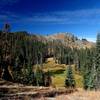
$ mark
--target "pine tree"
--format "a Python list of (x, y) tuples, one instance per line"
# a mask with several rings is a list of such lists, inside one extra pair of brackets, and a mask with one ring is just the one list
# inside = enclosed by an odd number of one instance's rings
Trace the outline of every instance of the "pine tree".
[(95, 87), (96, 89), (100, 89), (100, 32), (97, 36), (96, 47), (96, 51), (95, 64), (96, 75), (95, 80)]
[(73, 68), (69, 65), (67, 69), (67, 75), (65, 81), (65, 86), (68, 87), (75, 87), (75, 83), (76, 85), (75, 81), (72, 69)]
[(84, 87), (84, 89), (89, 89), (90, 90), (94, 88), (94, 73), (93, 69), (94, 71), (93, 64), (93, 60), (94, 56), (92, 52), (92, 49), (87, 49), (86, 52), (86, 58), (84, 66), (83, 75), (83, 79), (84, 83), (83, 81)]
[(85, 90), (89, 89), (90, 90), (94, 88), (94, 76), (92, 72), (90, 71), (85, 71), (84, 76), (83, 75), (84, 80), (83, 85), (84, 83), (84, 89), (87, 89)]

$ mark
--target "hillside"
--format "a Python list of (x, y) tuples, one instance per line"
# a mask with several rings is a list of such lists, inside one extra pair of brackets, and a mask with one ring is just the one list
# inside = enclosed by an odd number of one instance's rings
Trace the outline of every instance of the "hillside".
[[(50, 61), (47, 65), (45, 64), (43, 65), (46, 66), (50, 65), (48, 68), (50, 69), (48, 70), (52, 70), (52, 65), (54, 65), (55, 69), (60, 70), (65, 70), (65, 66), (62, 65), (64, 64), (68, 64), (68, 59), (70, 59), (71, 64), (77, 63), (78, 62), (74, 60), (79, 60), (78, 58), (80, 57), (81, 53), (80, 51), (73, 50), (73, 48), (79, 48), (77, 49), (84, 48), (92, 48), (94, 45), (94, 43), (90, 42), (85, 39), (81, 40), (77, 38), (77, 37), (70, 33), (61, 33), (48, 36), (33, 35), (33, 34), (31, 35), (26, 32), (22, 31), (23, 32), (5, 33), (1, 32), (0, 35), (1, 36), (0, 41), (1, 54), (0, 56), (1, 62), (0, 60), (1, 66), (0, 71), (0, 77), (2, 77), (1, 73), (2, 75), (3, 73), (3, 78), (9, 80), (10, 80), (12, 76), (12, 81), (13, 79), (14, 74), (15, 76), (14, 70), (15, 72), (19, 70), (22, 71), (26, 71), (26, 69), (30, 71), (30, 70), (24, 67), (25, 66), (30, 66), (27, 64), (30, 64), (32, 70), (32, 66), (38, 64), (43, 63), (47, 63), (45, 62), (48, 57), (53, 57), (54, 59), (54, 61)], [(24, 74), (26, 73), (22, 72), (22, 77), (17, 77), (19, 78), (24, 78)], [(59, 68), (57, 66), (59, 65), (55, 64), (57, 63), (61, 64)], [(16, 79), (17, 75), (17, 72), (16, 75), (14, 78)], [(31, 70), (31, 74), (32, 73), (34, 72)], [(77, 54), (80, 52), (80, 55)], [(57, 62), (55, 63), (53, 62)], [(11, 72), (12, 70), (12, 74)], [(19, 79), (21, 80), (23, 79)], [(10, 77), (7, 77), (8, 76)], [(26, 82), (26, 79), (25, 80)]]
[[(55, 33), (51, 35), (46, 36), (44, 35), (38, 35), (33, 33), (33, 35), (31, 35), (31, 38), (37, 41), (40, 41), (44, 43), (48, 42), (52, 42), (56, 43), (57, 42), (61, 42), (63, 46), (74, 48), (79, 48), (77, 49), (84, 48), (91, 48), (95, 46), (95, 43), (87, 40), (85, 38), (81, 39), (78, 38), (78, 37), (71, 33), (63, 32), (58, 32), (60, 33)], [(21, 32), (16, 32), (19, 33)]]
[[(42, 94), (43, 95), (49, 95), (46, 93), (50, 93), (50, 95), (56, 95), (55, 93), (61, 94), (63, 89), (64, 89), (63, 94), (67, 92), (68, 93), (70, 88), (65, 88), (65, 87), (69, 86), (65, 84), (65, 82), (68, 78), (66, 74), (70, 71), (66, 68), (71, 68), (71, 74), (73, 78), (72, 80), (75, 81), (75, 85), (71, 85), (71, 89), (73, 90), (73, 86), (75, 86), (74, 90), (78, 88), (83, 88), (84, 84), (83, 79), (83, 75), (88, 73), (83, 73), (84, 70), (88, 71), (86, 67), (87, 67), (87, 64), (91, 64), (94, 60), (93, 58), (95, 57), (90, 57), (93, 59), (89, 60), (89, 56), (94, 56), (94, 52), (95, 48), (91, 48), (95, 45), (85, 39), (81, 40), (74, 36), (74, 35), (66, 33), (62, 33), (54, 35), (46, 36), (35, 35), (31, 35), (26, 32), (21, 32), (9, 33), (1, 32), (0, 35), (1, 36), (0, 41), (0, 54), (1, 52), (0, 59), (0, 79), (1, 77), (0, 84), (1, 88), (0, 92), (4, 95), (6, 93), (12, 93), (12, 92), (20, 94), (19, 91), (23, 95), (24, 95), (23, 90), (27, 95), (29, 91), (29, 96), (31, 92), (30, 88), (32, 88), (32, 92), (33, 94), (34, 90), (35, 87), (36, 91), (42, 86), (44, 90)], [(54, 92), (47, 90), (50, 86), (54, 89)], [(63, 88), (60, 93), (59, 92), (59, 88)], [(92, 62), (89, 63), (85, 62), (88, 60)], [(40, 92), (37, 92), (37, 93), (41, 94)], [(25, 89), (23, 88), (25, 85)], [(87, 46), (87, 49), (83, 49), (86, 48)], [(92, 68), (91, 65), (90, 68)], [(1, 90), (5, 89), (4, 90), (4, 91)], [(47, 88), (44, 87), (49, 87)]]
[(79, 38), (75, 36), (71, 33), (67, 33), (66, 31), (66, 33), (60, 32), (61, 33), (56, 33), (52, 35), (50, 35), (46, 37), (47, 39), (47, 40), (51, 41), (49, 40), (53, 41), (53, 40), (57, 41), (61, 41), (64, 46), (68, 47), (68, 46), (72, 48), (80, 48), (78, 49), (83, 48), (90, 48), (94, 46), (96, 44), (85, 39), (80, 40)]

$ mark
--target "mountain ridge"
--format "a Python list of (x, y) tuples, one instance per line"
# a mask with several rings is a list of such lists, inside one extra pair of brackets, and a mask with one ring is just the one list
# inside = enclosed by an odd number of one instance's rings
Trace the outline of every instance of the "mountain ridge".
[(95, 46), (95, 43), (87, 40), (88, 39), (82, 38), (84, 39), (79, 39), (78, 37), (71, 33), (65, 32), (58, 32), (60, 33), (55, 33), (51, 35), (46, 35), (48, 36), (44, 35), (45, 36), (41, 35), (36, 35), (35, 33), (35, 35), (39, 41), (46, 42), (50, 42), (48, 41), (55, 42), (60, 41), (63, 45), (67, 47), (68, 46), (72, 48), (80, 48), (78, 49), (83, 48), (91, 48)]

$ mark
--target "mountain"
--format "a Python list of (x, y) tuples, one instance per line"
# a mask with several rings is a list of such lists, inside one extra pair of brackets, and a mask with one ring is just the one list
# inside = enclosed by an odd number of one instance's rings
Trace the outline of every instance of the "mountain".
[(85, 39), (80, 39), (72, 34), (73, 33), (62, 32), (58, 32), (60, 33), (56, 33), (52, 35), (46, 36), (41, 36), (37, 35), (38, 39), (38, 40), (46, 42), (44, 41), (49, 41), (47, 42), (51, 41), (55, 41), (54, 42), (60, 41), (64, 46), (74, 48), (80, 48), (78, 49), (83, 48), (91, 48), (95, 46), (95, 43), (93, 42), (91, 42)]
[[(51, 35), (49, 35), (47, 36), (34, 34), (34, 33), (30, 35), (31, 38), (33, 40), (39, 41), (44, 43), (51, 42), (55, 42), (53, 43), (60, 42), (63, 46), (68, 47), (81, 49), (79, 48), (91, 48), (95, 46), (95, 43), (87, 40), (83, 38), (84, 39), (79, 39), (78, 37), (71, 33), (65, 32), (58, 32), (60, 33), (55, 33)], [(25, 35), (24, 34), (28, 36), (29, 36), (29, 34), (26, 32), (14, 32), (18, 35), (19, 34)]]

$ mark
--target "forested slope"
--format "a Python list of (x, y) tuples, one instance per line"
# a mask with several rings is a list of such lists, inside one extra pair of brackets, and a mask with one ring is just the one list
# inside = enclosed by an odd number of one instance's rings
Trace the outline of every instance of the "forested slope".
[(52, 57), (55, 64), (65, 64), (64, 71), (67, 65), (74, 65), (77, 72), (85, 77), (86, 74), (84, 72), (84, 70), (87, 70), (87, 67), (85, 66), (87, 60), (89, 61), (88, 56), (90, 57), (91, 55), (91, 64), (93, 61), (92, 57), (93, 58), (95, 54), (94, 49), (95, 51), (95, 44), (86, 40), (86, 39), (81, 40), (74, 36), (73, 34), (69, 33), (61, 33), (54, 35), (48, 36), (44, 36), (29, 34), (28, 33), (24, 31), (20, 32), (9, 32), (7, 28), (5, 31), (0, 31), (0, 77), (3, 79), (10, 81), (28, 85), (41, 86), (48, 86), (53, 83), (52, 82), (51, 76), (52, 77), (50, 70), (49, 72), (49, 69), (52, 69), (52, 64), (48, 66), (51, 68), (49, 68), (45, 71), (42, 69), (44, 69), (46, 64), (46, 60), (50, 57)]

